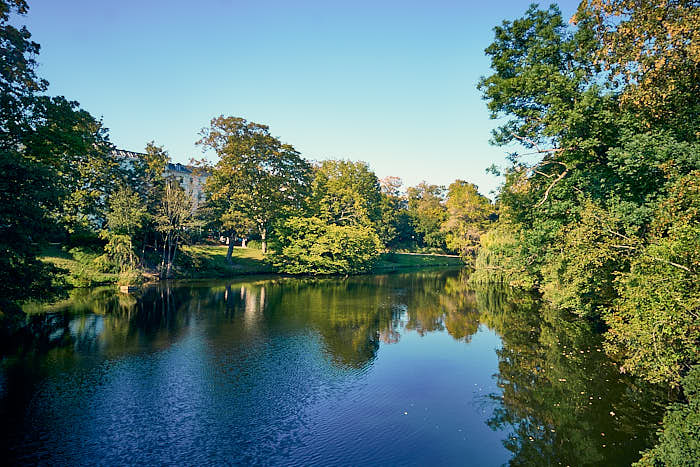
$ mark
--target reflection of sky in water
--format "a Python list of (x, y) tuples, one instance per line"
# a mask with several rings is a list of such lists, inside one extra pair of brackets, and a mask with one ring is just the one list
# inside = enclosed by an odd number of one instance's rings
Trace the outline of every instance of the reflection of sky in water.
[[(237, 284), (203, 283), (151, 289), (137, 301), (98, 298), (100, 314), (56, 314), (46, 340), (33, 336), (47, 348), (21, 357), (10, 356), (0, 367), (0, 414), (8, 423), (1, 439), (12, 460), (54, 463), (248, 463), (259, 460), (275, 464), (414, 464), (491, 465), (505, 463), (516, 454), (519, 461), (567, 460), (568, 453), (552, 447), (564, 439), (542, 439), (546, 445), (512, 446), (512, 438), (529, 441), (528, 421), (557, 426), (557, 413), (548, 412), (532, 394), (548, 387), (530, 374), (530, 360), (517, 363), (518, 358), (538, 358), (549, 350), (530, 336), (534, 325), (522, 321), (536, 314), (515, 299), (500, 292), (474, 293), (454, 271), (316, 281), (290, 280)], [(587, 439), (602, 426), (614, 436), (615, 428), (593, 420), (585, 432), (561, 435)], [(89, 293), (63, 305), (69, 310), (91, 308)], [(631, 444), (615, 454), (621, 460), (640, 449)], [(619, 404), (628, 403), (623, 389), (612, 392)]]

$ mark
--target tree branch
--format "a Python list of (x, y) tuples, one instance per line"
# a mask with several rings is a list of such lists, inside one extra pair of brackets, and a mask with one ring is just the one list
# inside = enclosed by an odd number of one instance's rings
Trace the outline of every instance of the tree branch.
[(568, 172), (569, 168), (566, 168), (549, 186), (545, 192), (544, 196), (535, 206), (536, 208), (539, 207), (544, 204), (548, 198), (549, 194), (551, 190), (559, 181), (565, 177)]

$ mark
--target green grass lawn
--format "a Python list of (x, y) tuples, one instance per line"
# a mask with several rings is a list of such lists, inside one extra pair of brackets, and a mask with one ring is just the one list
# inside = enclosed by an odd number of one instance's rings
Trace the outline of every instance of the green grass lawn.
[(461, 258), (457, 256), (422, 254), (394, 253), (387, 253), (382, 255), (373, 268), (374, 271), (380, 271), (391, 270), (401, 268), (419, 268), (428, 267), (463, 266), (464, 264)]
[(100, 271), (93, 260), (99, 255), (96, 253), (81, 251), (77, 249), (66, 251), (58, 246), (52, 245), (43, 250), (39, 258), (40, 260), (54, 265), (66, 271), (65, 278), (68, 283), (75, 287), (85, 287), (113, 283), (117, 281), (118, 275), (113, 273), (107, 273)]
[(274, 269), (265, 261), (261, 250), (250, 248), (234, 248), (232, 258), (232, 264), (226, 262), (227, 245), (195, 245), (183, 247), (184, 251), (192, 258), (192, 264), (191, 269), (192, 277), (225, 277), (233, 275), (272, 273)]

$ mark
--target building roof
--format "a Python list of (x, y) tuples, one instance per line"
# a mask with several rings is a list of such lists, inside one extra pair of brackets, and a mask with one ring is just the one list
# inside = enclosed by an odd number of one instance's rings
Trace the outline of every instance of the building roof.
[(141, 158), (141, 157), (146, 155), (145, 153), (141, 153), (120, 149), (116, 149), (116, 148), (112, 150), (112, 155), (116, 157), (129, 158)]
[[(186, 165), (179, 163), (172, 163), (168, 162), (166, 166), (166, 171), (176, 172), (186, 174), (202, 176), (206, 176), (209, 174), (203, 173), (194, 174), (193, 166)], [(147, 155), (143, 153), (114, 148), (112, 151), (112, 155), (118, 158), (133, 159), (139, 159)]]

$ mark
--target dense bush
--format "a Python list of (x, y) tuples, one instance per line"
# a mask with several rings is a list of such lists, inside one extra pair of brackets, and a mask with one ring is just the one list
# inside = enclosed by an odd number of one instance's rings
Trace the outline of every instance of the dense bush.
[(368, 271), (379, 255), (382, 246), (378, 236), (370, 227), (358, 225), (342, 226), (327, 223), (316, 217), (305, 218), (293, 217), (284, 222), (277, 230), (270, 259), (275, 268), (282, 272), (293, 274), (354, 274)]

